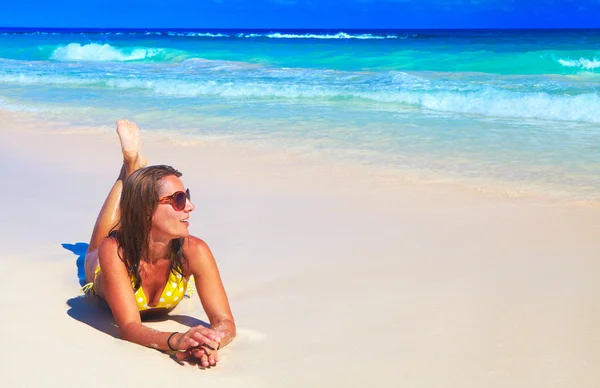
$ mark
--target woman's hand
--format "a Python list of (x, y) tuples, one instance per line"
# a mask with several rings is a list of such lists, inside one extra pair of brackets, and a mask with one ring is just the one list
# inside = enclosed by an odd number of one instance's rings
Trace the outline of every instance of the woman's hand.
[(218, 349), (219, 343), (224, 336), (224, 333), (218, 332), (200, 325), (190, 329), (185, 333), (179, 333), (173, 336), (169, 343), (172, 348), (179, 351), (183, 354), (188, 353), (189, 350), (205, 345), (214, 349)]
[(184, 352), (178, 352), (176, 356), (179, 361), (187, 360), (191, 362), (190, 357), (193, 357), (195, 362), (197, 362), (204, 367), (210, 367), (215, 366), (219, 360), (218, 351), (218, 343), (216, 342), (201, 345), (197, 347), (189, 349)]

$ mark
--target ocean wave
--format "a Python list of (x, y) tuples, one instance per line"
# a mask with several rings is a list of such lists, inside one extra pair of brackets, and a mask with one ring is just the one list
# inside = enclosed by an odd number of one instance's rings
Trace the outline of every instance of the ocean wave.
[[(283, 39), (395, 39), (399, 37), (395, 35), (383, 35), (361, 34), (350, 34), (341, 32), (336, 34), (297, 34), (275, 33), (268, 34), (262, 35), (268, 38)], [(243, 36), (246, 37), (256, 37), (254, 36)]]
[(594, 93), (583, 94), (571, 96), (542, 93), (527, 93), (490, 89), (467, 92), (445, 91), (385, 90), (366, 91), (332, 88), (321, 86), (279, 85), (258, 83), (241, 85), (233, 83), (219, 83), (212, 81), (201, 83), (177, 82), (139, 83), (128, 81), (127, 84), (118, 82), (112, 84), (118, 88), (124, 86), (149, 88), (156, 94), (168, 96), (183, 97), (215, 96), (233, 98), (271, 98), (294, 99), (323, 99), (333, 101), (361, 100), (368, 102), (400, 104), (441, 112), (477, 115), (487, 117), (499, 117), (521, 119), (535, 119), (600, 123), (600, 96)]
[(589, 70), (593, 69), (600, 68), (600, 60), (595, 58), (593, 59), (580, 58), (575, 60), (569, 59), (558, 59), (558, 63), (565, 67), (577, 67)]
[(20, 73), (18, 74), (0, 74), (0, 83), (25, 85), (29, 85), (33, 86), (38, 85), (67, 86), (101, 86), (106, 84), (106, 81), (100, 78), (89, 77), (85, 78), (68, 76), (69, 75), (49, 75), (27, 74)]
[[(231, 35), (222, 33), (218, 33), (198, 32), (188, 32), (184, 33), (176, 32), (166, 32), (166, 35), (171, 36), (175, 36), (196, 37), (221, 38), (227, 38), (231, 37)], [(149, 32), (145, 34), (148, 35), (156, 35), (151, 32)]]
[[(353, 34), (344, 32), (332, 33), (298, 33), (276, 32), (242, 32), (238, 33), (208, 32), (165, 31), (147, 31), (142, 35), (151, 36), (193, 37), (200, 38), (240, 38), (244, 39), (257, 38), (282, 39), (357, 39), (361, 40), (370, 39), (405, 39), (411, 37), (417, 37), (417, 34), (404, 35), (390, 34), (386, 34), (382, 35), (365, 33), (357, 34)], [(140, 34), (139, 32), (131, 32), (130, 35), (135, 35)], [(114, 33), (106, 33), (109, 34), (116, 34)]]
[(534, 93), (514, 92), (492, 89), (479, 90), (481, 91), (463, 93), (455, 92), (400, 92), (396, 94), (377, 96), (373, 99), (383, 102), (399, 102), (429, 110), (453, 113), (471, 114), (488, 117), (499, 117), (519, 119), (536, 119), (560, 121), (570, 121), (596, 123), (600, 123), (600, 96), (595, 93), (580, 94), (571, 96), (567, 95), (554, 95), (542, 92)]
[(228, 38), (232, 39), (239, 38), (243, 39), (256, 38), (283, 39), (352, 39), (364, 40), (373, 39), (377, 40), (386, 39), (401, 39), (416, 38), (420, 35), (413, 33), (392, 33), (382, 34), (372, 33), (326, 32), (231, 32), (171, 31), (92, 31), (84, 32), (70, 31), (66, 32), (38, 31), (23, 31), (19, 32), (3, 31), (0, 35), (62, 35), (69, 36), (78, 35), (121, 36), (125, 35), (130, 36), (162, 36), (179, 37), (202, 38)]
[(218, 98), (246, 100), (258, 99), (270, 101), (287, 100), (302, 100), (302, 103), (321, 104), (325, 102), (366, 104), (376, 107), (381, 103), (388, 104), (386, 109), (400, 109), (413, 108), (445, 113), (475, 115), (483, 117), (499, 117), (515, 119), (532, 119), (600, 123), (600, 96), (596, 93), (584, 93), (569, 95), (562, 92), (545, 92), (517, 91), (488, 86), (462, 88), (456, 85), (424, 80), (414, 76), (394, 74), (386, 79), (357, 80), (353, 83), (343, 82), (342, 78), (325, 79), (317, 77), (311, 82), (302, 82), (303, 74), (279, 79), (263, 80), (260, 72), (255, 78), (219, 80), (211, 76), (204, 79), (171, 79), (110, 77), (99, 75), (79, 76), (40, 74), (0, 74), (0, 82), (25, 85), (54, 85), (62, 87), (95, 87), (117, 89), (137, 89), (152, 95), (179, 98)]
[(77, 43), (71, 43), (64, 46), (60, 46), (53, 51), (50, 58), (59, 61), (138, 61), (154, 57), (164, 52), (164, 50), (155, 48), (140, 48), (120, 49), (107, 44), (102, 44), (92, 43), (84, 45)]

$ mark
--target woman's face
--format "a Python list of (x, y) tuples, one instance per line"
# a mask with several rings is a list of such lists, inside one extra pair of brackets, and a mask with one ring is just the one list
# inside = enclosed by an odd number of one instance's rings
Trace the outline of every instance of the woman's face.
[[(172, 239), (186, 237), (190, 234), (188, 230), (189, 224), (190, 213), (195, 208), (191, 201), (187, 198), (184, 209), (180, 210), (176, 210), (174, 206), (170, 203), (159, 203), (153, 217), (152, 233), (157, 237), (159, 236), (165, 239)], [(171, 176), (163, 177), (159, 197), (160, 198), (168, 197), (177, 192), (185, 192), (186, 190), (181, 180), (175, 176)]]

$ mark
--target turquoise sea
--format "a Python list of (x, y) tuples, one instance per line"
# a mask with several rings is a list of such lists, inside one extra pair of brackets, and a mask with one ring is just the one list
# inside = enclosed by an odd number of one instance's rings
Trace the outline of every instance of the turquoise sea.
[(593, 201), (600, 201), (600, 30), (376, 30), (372, 31), (162, 30), (70, 30), (0, 29), (0, 109), (30, 112), (43, 119), (66, 121), (73, 125), (111, 125), (119, 117), (138, 121), (142, 128), (189, 136), (271, 146), (333, 159), (338, 162), (357, 163), (402, 171), (428, 179), (439, 179), (483, 187), (527, 191)]

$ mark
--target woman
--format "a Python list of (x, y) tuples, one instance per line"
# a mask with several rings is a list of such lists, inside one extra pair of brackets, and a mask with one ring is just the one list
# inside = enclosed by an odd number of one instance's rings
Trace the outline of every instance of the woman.
[[(218, 359), (218, 350), (232, 341), (235, 335), (236, 327), (214, 258), (205, 242), (188, 234), (190, 212), (195, 208), (180, 178), (181, 174), (170, 166), (155, 166), (145, 167), (146, 161), (140, 151), (139, 129), (136, 124), (127, 120), (118, 120), (117, 131), (120, 139), (124, 160), (119, 177), (111, 189), (97, 218), (85, 260), (85, 271), (88, 284), (85, 289), (105, 299), (110, 307), (123, 339), (142, 345), (166, 351), (175, 351), (179, 360), (193, 358), (205, 367), (217, 365)], [(170, 311), (183, 297), (190, 276), (194, 277), (199, 297), (210, 322), (210, 328), (195, 326), (185, 333), (157, 331), (142, 324), (141, 319), (144, 315)]]

